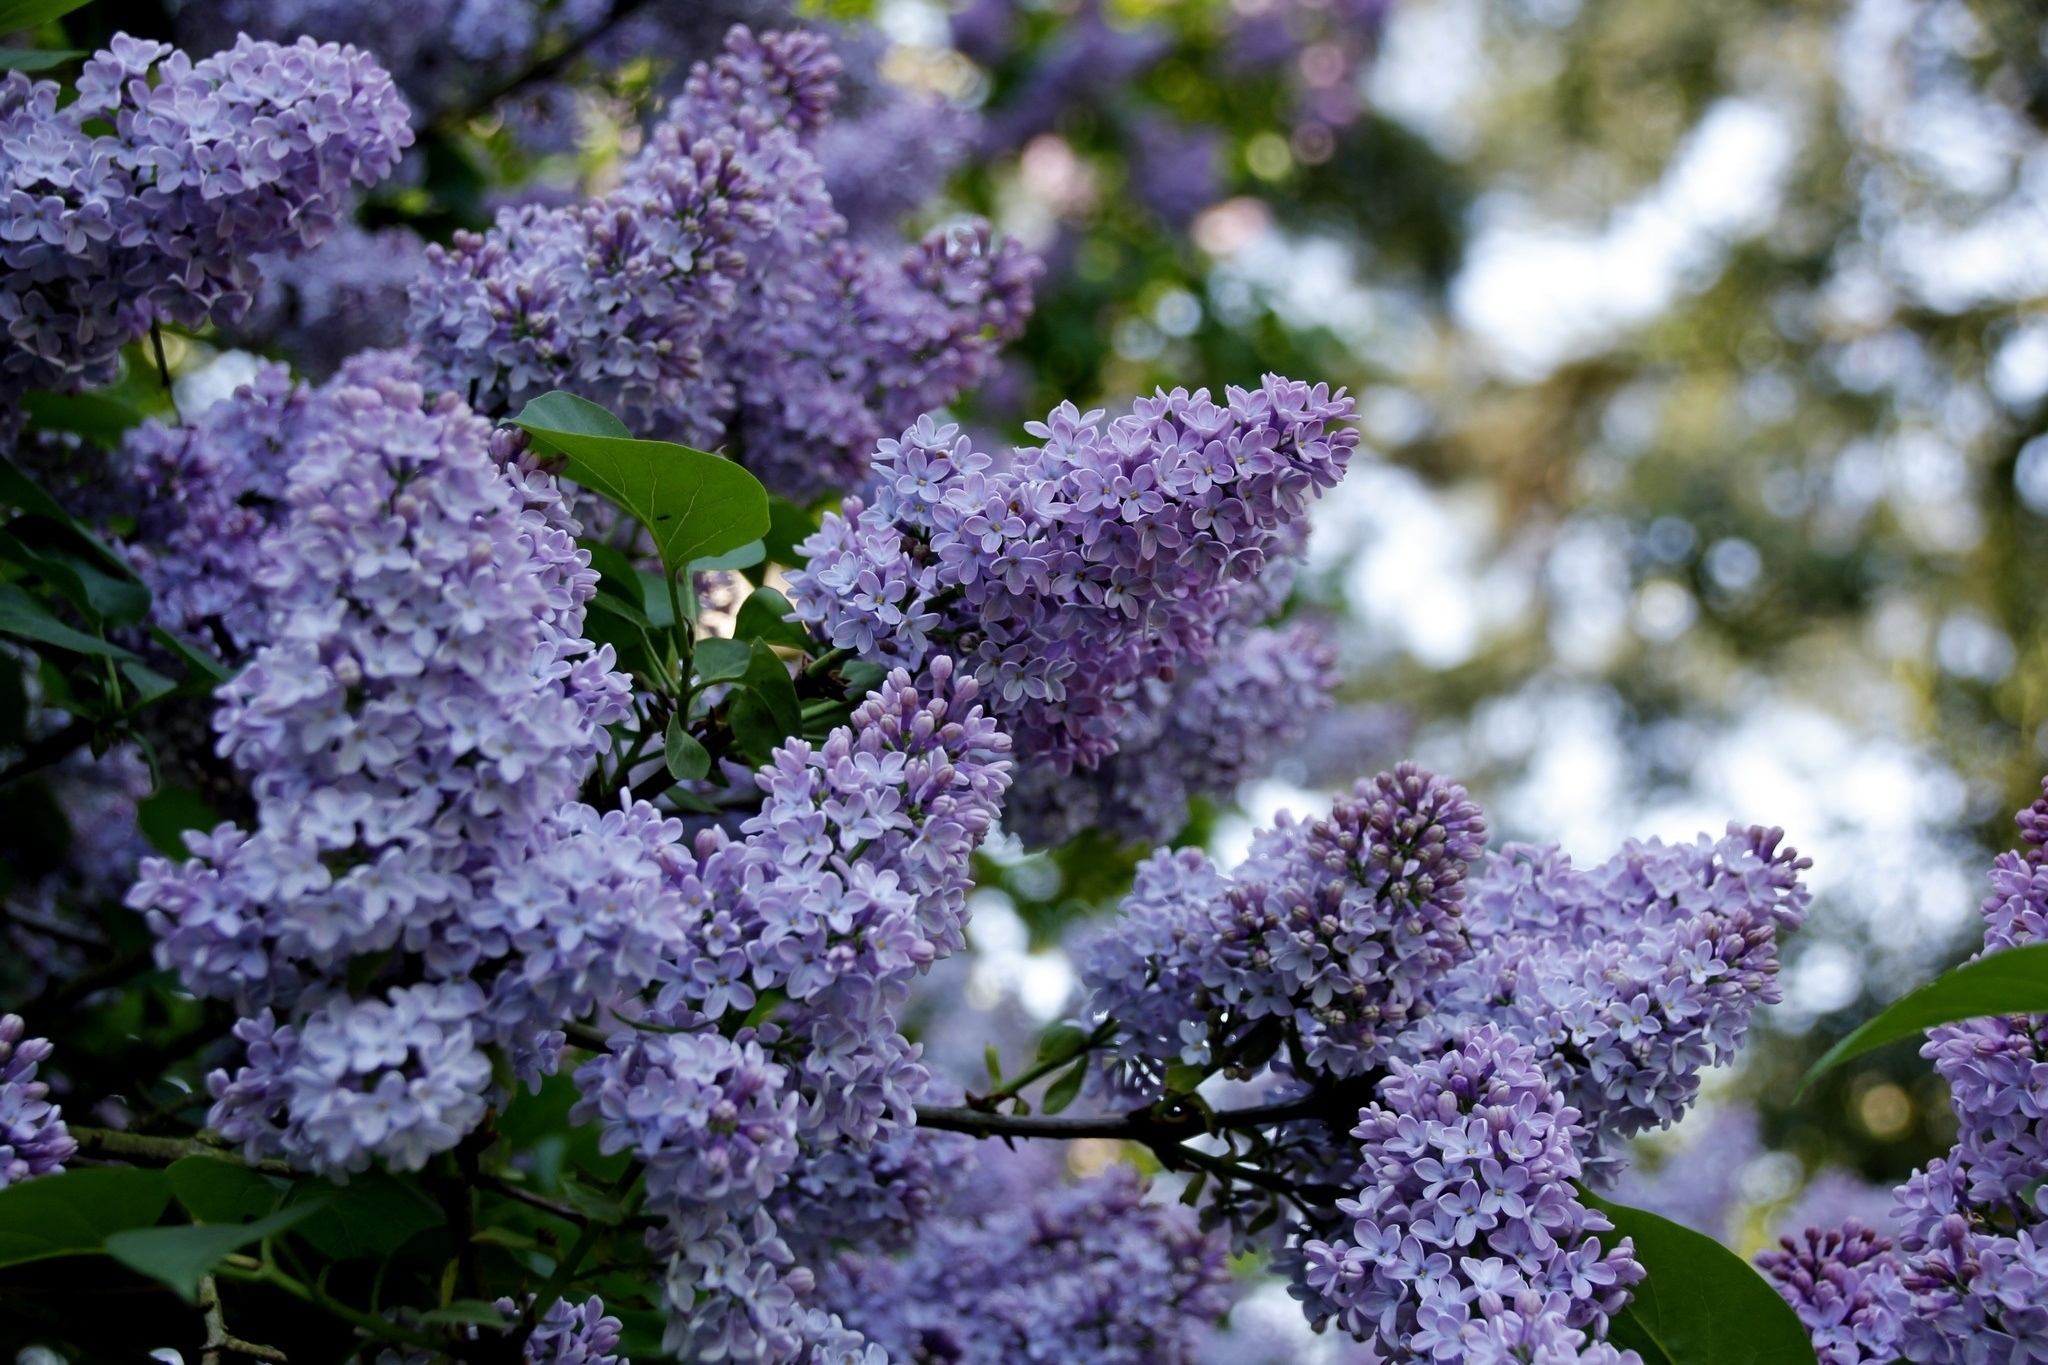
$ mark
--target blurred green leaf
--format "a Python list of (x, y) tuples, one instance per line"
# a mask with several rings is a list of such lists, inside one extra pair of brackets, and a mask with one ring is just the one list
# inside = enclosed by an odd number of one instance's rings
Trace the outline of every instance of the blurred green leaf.
[[(17, 70), (28, 72), (43, 71), (87, 55), (83, 50), (0, 47), (0, 71)], [(33, 398), (35, 393), (24, 397)]]
[(196, 1154), (179, 1160), (165, 1170), (174, 1196), (195, 1221), (230, 1225), (273, 1212), (289, 1182), (277, 1181), (234, 1159)]
[(566, 457), (565, 476), (611, 500), (646, 526), (668, 572), (677, 573), (696, 560), (723, 555), (760, 538), (770, 528), (766, 491), (752, 474), (723, 457), (674, 444), (630, 439), (617, 419), (595, 405), (567, 394), (551, 393), (531, 401), (513, 421), (532, 435), (537, 443)]
[(645, 612), (646, 600), (638, 571), (624, 552), (606, 542), (585, 538), (577, 543), (590, 555), (592, 568), (600, 574), (599, 590), (629, 604), (637, 611)]
[(175, 1227), (143, 1228), (119, 1232), (107, 1237), (106, 1250), (116, 1260), (167, 1285), (188, 1302), (195, 1301), (199, 1280), (213, 1270), (227, 1255), (301, 1223), (319, 1211), (318, 1203), (301, 1203), (248, 1223), (225, 1224), (203, 1223)]
[(710, 754), (683, 726), (679, 717), (671, 717), (664, 738), (664, 759), (668, 772), (679, 781), (702, 779), (710, 770)]
[(755, 589), (742, 603), (735, 620), (734, 637), (741, 640), (761, 640), (774, 645), (784, 645), (802, 649), (812, 644), (809, 634), (802, 624), (785, 619), (794, 610), (785, 596), (774, 588), (764, 586)]
[(1583, 1202), (1607, 1215), (1615, 1226), (1614, 1238), (1632, 1238), (1635, 1258), (1648, 1276), (1634, 1287), (1632, 1303), (1613, 1318), (1608, 1340), (1617, 1347), (1636, 1350), (1648, 1365), (1816, 1365), (1815, 1348), (1795, 1313), (1763, 1276), (1716, 1240), (1646, 1211), (1609, 1203), (1581, 1189)]
[(130, 651), (79, 631), (56, 618), (45, 606), (16, 584), (0, 584), (0, 632), (77, 653), (129, 660), (137, 659)]
[(1060, 1023), (1049, 1028), (1040, 1036), (1037, 1053), (1037, 1062), (1042, 1065), (1062, 1061), (1078, 1054), (1086, 1045), (1090, 1036), (1088, 1031), (1070, 1023)]
[(38, 27), (82, 7), (88, 0), (0, 0), (0, 33), (9, 33)]
[[(29, 430), (62, 432), (75, 434), (106, 450), (119, 450), (126, 432), (145, 421), (145, 414), (130, 404), (104, 394), (90, 393), (65, 395), (44, 391), (33, 391), (23, 395), (22, 402)], [(56, 59), (44, 65), (52, 65), (74, 54), (36, 52), (35, 56), (49, 56)], [(18, 64), (6, 69), (37, 70), (43, 67)], [(1, 52), (22, 50), (1, 48)]]
[(799, 567), (806, 562), (796, 547), (818, 529), (820, 518), (813, 512), (779, 496), (771, 495), (769, 500), (770, 528), (763, 538), (766, 561), (790, 567)]
[(110, 1235), (155, 1224), (171, 1200), (171, 1184), (163, 1171), (118, 1167), (74, 1169), (61, 1174), (16, 1183), (0, 1191), (0, 1267), (62, 1255), (100, 1252)]
[(1045, 1091), (1041, 1104), (1042, 1113), (1058, 1114), (1068, 1107), (1079, 1094), (1088, 1072), (1088, 1061), (1084, 1058), (1066, 1070)]
[(181, 836), (188, 830), (209, 830), (219, 823), (218, 813), (195, 792), (181, 786), (164, 786), (139, 802), (136, 809), (138, 827), (152, 845), (169, 857), (182, 859), (190, 856)]
[(688, 567), (690, 572), (726, 571), (746, 568), (763, 562), (765, 555), (763, 542), (757, 539), (728, 552), (710, 557), (693, 560)]
[(445, 1223), (443, 1209), (407, 1179), (374, 1169), (351, 1177), (348, 1186), (338, 1187), (303, 1180), (292, 1192), (293, 1206), (300, 1200), (318, 1201), (320, 1209), (296, 1234), (322, 1253), (338, 1260), (389, 1256), (421, 1232)]
[(1813, 1065), (1802, 1082), (1802, 1093), (1822, 1074), (1845, 1061), (1939, 1025), (1988, 1016), (2048, 1013), (2048, 944), (2029, 944), (1998, 952), (1952, 969), (1898, 1000), (1838, 1042)]

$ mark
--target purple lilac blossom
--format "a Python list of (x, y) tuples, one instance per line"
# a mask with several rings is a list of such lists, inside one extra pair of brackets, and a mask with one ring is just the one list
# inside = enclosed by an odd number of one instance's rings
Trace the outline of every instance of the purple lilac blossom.
[(979, 123), (973, 113), (947, 101), (891, 88), (857, 118), (841, 118), (823, 127), (813, 146), (834, 205), (856, 239), (894, 239), (904, 218), (934, 199), (953, 170), (964, 161), (975, 141)]
[[(114, 378), (120, 347), (161, 319), (193, 327), (242, 317), (260, 280), (254, 256), (307, 250), (333, 232), (354, 191), (388, 176), (412, 138), (405, 107), (386, 74), (364, 51), (303, 40), (292, 48), (241, 38), (234, 47), (196, 63), (165, 45), (120, 35), (79, 70), (76, 99), (59, 109), (60, 86), (11, 72), (0, 86), (0, 167), (9, 191), (0, 230), (0, 259), (7, 268), (0, 307), (10, 338), (0, 390), (9, 399), (28, 388), (74, 389)], [(98, 120), (112, 132), (87, 131)]]
[[(605, 1314), (602, 1298), (594, 1296), (577, 1306), (559, 1298), (541, 1315), (525, 1345), (523, 1356), (528, 1365), (630, 1365), (617, 1353), (623, 1326), (619, 1319)], [(520, 1305), (510, 1298), (500, 1298), (495, 1305), (500, 1312), (509, 1316), (518, 1312)]]
[(700, 64), (617, 190), (584, 206), (506, 210), (489, 234), (459, 234), (452, 250), (429, 248), (429, 274), (413, 290), (410, 329), (439, 382), (493, 412), (552, 388), (567, 388), (619, 412), (641, 434), (729, 449), (775, 489), (800, 501), (857, 484), (866, 472), (865, 453), (880, 435), (975, 384), (1027, 318), (1036, 262), (980, 224), (938, 230), (893, 254), (849, 240), (810, 145), (828, 122), (839, 64), (822, 38), (807, 34), (753, 34), (736, 26), (717, 61)]
[[(1643, 1278), (1628, 1239), (1598, 1238), (1612, 1228), (1604, 1215), (1581, 1204), (1570, 1185), (1581, 1176), (1579, 1115), (1550, 1088), (1533, 1050), (1510, 1034), (1486, 1024), (1440, 1056), (1413, 1064), (1397, 1061), (1352, 1134), (1362, 1143), (1361, 1196), (1338, 1204), (1351, 1223), (1351, 1242), (1305, 1242), (1302, 1295), (1312, 1323), (1334, 1316), (1356, 1337), (1372, 1338), (1395, 1360), (1510, 1359), (1533, 1338), (1604, 1328), (1605, 1316), (1627, 1303), (1627, 1287)], [(1635, 1359), (1597, 1345), (1583, 1359)]]
[(263, 596), (256, 584), (265, 536), (283, 516), (287, 474), (310, 430), (334, 419), (324, 399), (293, 383), (286, 366), (266, 362), (232, 400), (216, 404), (189, 424), (168, 425), (153, 419), (129, 431), (122, 446), (138, 501), (133, 530), (122, 546), (152, 594), (152, 614), (157, 624), (237, 664), (266, 636)]
[(260, 338), (289, 354), (300, 374), (324, 381), (351, 356), (365, 350), (390, 348), (404, 344), (408, 288), (426, 271), (426, 245), (409, 229), (393, 226), (371, 232), (345, 220), (328, 240), (301, 256), (267, 255), (256, 261), (264, 279), (248, 317), (233, 329), (236, 335)]
[(898, 1361), (941, 1360), (961, 1365), (1006, 1365), (1017, 1360), (1086, 1362), (1090, 1365), (1185, 1365), (1194, 1360), (1201, 1330), (1223, 1315), (1229, 1278), (1220, 1241), (1197, 1230), (1193, 1217), (1176, 1205), (1148, 1203), (1136, 1173), (1121, 1166), (1082, 1183), (1039, 1193), (1025, 1207), (1004, 1209), (976, 1219), (945, 1219), (931, 1224), (901, 1260), (849, 1252), (827, 1267), (820, 1279), (821, 1298)]
[(1655, 1213), (1718, 1240), (1730, 1241), (1730, 1220), (1741, 1201), (1741, 1178), (1746, 1166), (1764, 1151), (1756, 1110), (1742, 1104), (1729, 1104), (1704, 1113), (1696, 1111), (1681, 1131), (1683, 1146), (1667, 1152), (1654, 1171), (1635, 1164), (1622, 1174), (1607, 1193), (1617, 1203)]
[(1192, 797), (1229, 797), (1241, 783), (1268, 770), (1274, 754), (1301, 740), (1319, 713), (1327, 709), (1339, 678), (1328, 633), (1314, 622), (1299, 622), (1276, 628), (1258, 627), (1222, 642), (1210, 662), (1183, 672), (1171, 684), (1155, 678), (1142, 679), (1118, 734), (1117, 749), (1096, 768), (1061, 775), (1049, 767), (1036, 767), (1022, 777), (1005, 808), (1005, 828), (1033, 846), (1053, 846), (1090, 827), (1125, 838), (1161, 844), (1186, 826)]
[[(1960, 1132), (1952, 1151), (1918, 1171), (1895, 1191), (1894, 1237), (1881, 1237), (1853, 1218), (1836, 1233), (1812, 1227), (1760, 1261), (1810, 1329), (1827, 1365), (1859, 1365), (1901, 1358), (1922, 1365), (2048, 1360), (2048, 1216), (2039, 1191), (2048, 1166), (2048, 1112), (2039, 1081), (2048, 1058), (2048, 1020), (2036, 1015), (1978, 1019), (1931, 1028), (1922, 1050), (1948, 1084)], [(2026, 850), (1999, 854), (1990, 871), (1992, 893), (1983, 904), (1985, 954), (2048, 939), (2048, 782), (2042, 798), (2016, 817)]]
[(1793, 1307), (1811, 1335), (1820, 1365), (1860, 1365), (1897, 1359), (1901, 1330), (1898, 1313), (1903, 1306), (1892, 1242), (1852, 1218), (1834, 1232), (1809, 1227), (1801, 1236), (1782, 1238), (1779, 1248), (1758, 1253), (1755, 1262)]
[(25, 1023), (19, 1015), (0, 1016), (0, 1188), (31, 1178), (63, 1172), (65, 1163), (78, 1151), (58, 1108), (48, 1102), (49, 1084), (35, 1079), (39, 1064), (50, 1056), (54, 1048), (45, 1038), (24, 1039)]
[(1443, 982), (1419, 1046), (1490, 1020), (1534, 1044), (1549, 1081), (1580, 1114), (1594, 1145), (1587, 1158), (1595, 1170), (1612, 1169), (1616, 1144), (1651, 1126), (1669, 1126), (1696, 1098), (1702, 1069), (1733, 1060), (1756, 1006), (1778, 1000), (1778, 936), (1799, 926), (1810, 898), (1798, 876), (1811, 862), (1781, 844), (1782, 831), (1731, 826), (1725, 838), (1673, 845), (1631, 841), (1609, 862), (1581, 872), (1557, 849), (1510, 845), (1489, 857), (1466, 888), (1465, 924), (1472, 952)]
[(1024, 758), (1063, 771), (1097, 763), (1113, 751), (1136, 684), (1206, 659), (1233, 612), (1232, 589), (1260, 572), (1314, 494), (1336, 483), (1357, 440), (1344, 393), (1269, 376), (1259, 390), (1229, 389), (1222, 404), (1184, 389), (1137, 401), (1132, 414), (1109, 424), (1066, 403), (1026, 429), (1046, 443), (1017, 449), (1003, 465), (974, 450), (959, 428), (925, 419), (877, 449), (868, 496), (849, 498), (802, 547), (810, 564), (790, 579), (797, 617), (866, 659), (916, 668), (934, 652), (956, 652), (971, 664)]

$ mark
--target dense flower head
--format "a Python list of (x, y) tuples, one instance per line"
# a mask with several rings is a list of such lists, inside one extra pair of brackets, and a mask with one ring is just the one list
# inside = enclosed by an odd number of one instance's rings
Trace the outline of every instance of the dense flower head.
[(466, 981), (393, 988), (384, 1000), (354, 1000), (339, 994), (305, 1015), (300, 1025), (277, 1026), (269, 1009), (237, 1023), (235, 1033), (248, 1046), (248, 1062), (232, 1075), (218, 1069), (208, 1079), (214, 1102), (207, 1122), (252, 1158), (280, 1152), (299, 1165), (328, 1174), (362, 1170), (374, 1156), (400, 1170), (418, 1170), (433, 1153), (449, 1149), (483, 1117), (492, 1070), (470, 1023), (483, 1004), (480, 990)]
[[(559, 1298), (541, 1314), (525, 1344), (523, 1356), (528, 1365), (627, 1365), (617, 1353), (623, 1325), (619, 1319), (605, 1314), (602, 1298), (593, 1296), (578, 1306)], [(511, 1316), (520, 1308), (511, 1298), (501, 1298), (495, 1304), (501, 1313)]]
[(1155, 677), (1141, 680), (1118, 732), (1116, 750), (1097, 767), (1063, 774), (1046, 765), (1023, 774), (1004, 811), (1005, 828), (1033, 846), (1053, 846), (1089, 827), (1153, 843), (1167, 842), (1187, 824), (1192, 797), (1229, 797), (1243, 781), (1263, 773), (1276, 754), (1302, 739), (1316, 716), (1327, 709), (1338, 679), (1332, 642), (1315, 622), (1299, 622), (1276, 628), (1257, 627), (1222, 642), (1209, 662), (1183, 671), (1170, 683)]
[(1290, 1027), (1310, 1076), (1355, 1076), (1383, 1061), (1402, 1028), (1428, 1012), (1430, 991), (1465, 950), (1458, 905), (1467, 864), (1484, 848), (1485, 820), (1462, 788), (1404, 764), (1358, 785), (1322, 820), (1300, 824), (1287, 817), (1255, 839), (1250, 858), (1226, 881), (1197, 853), (1157, 854), (1141, 870), (1123, 922), (1095, 938), (1084, 957), (1083, 979), (1093, 992), (1090, 1009), (1122, 1024), (1117, 1066), (1126, 1083), (1157, 1086), (1162, 1063), (1229, 1065), (1261, 1034)]
[(1808, 1227), (1800, 1236), (1781, 1238), (1780, 1247), (1758, 1253), (1756, 1263), (1795, 1310), (1812, 1337), (1821, 1365), (1863, 1365), (1867, 1362), (1889, 1362), (1898, 1359), (1901, 1330), (1898, 1311), (1902, 1305), (1892, 1242), (1852, 1218), (1835, 1232)]
[(1500, 1317), (1507, 1305), (1533, 1293), (1554, 1328), (1587, 1329), (1627, 1302), (1627, 1287), (1643, 1277), (1627, 1239), (1600, 1241), (1611, 1226), (1603, 1215), (1579, 1202), (1571, 1183), (1581, 1176), (1579, 1115), (1546, 1082), (1533, 1050), (1510, 1034), (1486, 1024), (1438, 1056), (1412, 1064), (1397, 1061), (1353, 1133), (1362, 1145), (1361, 1195), (1338, 1205), (1353, 1220), (1350, 1240), (1305, 1242), (1302, 1293), (1314, 1320), (1334, 1315), (1356, 1336), (1372, 1337), (1397, 1360), (1457, 1359), (1470, 1327)]
[[(919, 1229), (934, 1218), (976, 1176), (975, 1141), (967, 1135), (918, 1127), (888, 1127), (866, 1147), (847, 1143), (805, 1144), (770, 1207), (796, 1257), (815, 1265), (845, 1244), (894, 1253), (910, 1246)], [(929, 1090), (923, 1099), (937, 1102)]]
[(36, 1078), (39, 1065), (51, 1055), (53, 1047), (45, 1038), (24, 1039), (26, 1024), (18, 1014), (0, 1015), (0, 1189), (30, 1178), (63, 1172), (65, 1163), (78, 1149), (62, 1117), (61, 1108), (48, 1102), (49, 1084)]
[(615, 190), (582, 206), (506, 209), (488, 234), (458, 234), (453, 249), (429, 248), (428, 274), (413, 288), (410, 330), (438, 383), (465, 393), (484, 410), (511, 408), (549, 389), (568, 389), (619, 412), (640, 434), (729, 449), (777, 490), (801, 501), (858, 483), (877, 437), (980, 380), (1001, 345), (1022, 330), (1036, 263), (980, 225), (939, 230), (895, 253), (857, 243), (834, 206), (811, 142), (828, 120), (839, 62), (822, 39), (807, 33), (755, 35), (735, 26), (719, 58), (699, 65)]
[[(1701, 1069), (1733, 1059), (1757, 1005), (1778, 1000), (1778, 936), (1799, 926), (1810, 898), (1798, 875), (1811, 862), (1781, 844), (1782, 831), (1731, 826), (1725, 838), (1670, 845), (1630, 841), (1616, 857), (1594, 869), (1578, 870), (1556, 849), (1511, 845), (1488, 857), (1466, 888), (1465, 919), (1473, 950), (1439, 991), (1437, 1027), (1450, 1034), (1482, 1021), (1496, 1021), (1532, 1043), (1552, 1084), (1581, 1114), (1603, 1164), (1616, 1143), (1648, 1127), (1670, 1125), (1696, 1097)], [(1427, 1048), (1433, 1040), (1426, 1027), (1414, 1045)]]
[(148, 861), (129, 903), (149, 914), (164, 965), (177, 968), (192, 989), (256, 1005), (289, 1000), (302, 980), (338, 972), (352, 956), (399, 947), (421, 954), (437, 976), (469, 971), (492, 945), (474, 931), (453, 931), (476, 894), (471, 875), (497, 846), (516, 846), (573, 793), (608, 721), (621, 714), (624, 681), (580, 638), (581, 610), (595, 583), (551, 479), (498, 465), (489, 427), (448, 395), (429, 403), (403, 358), (376, 354), (353, 362), (325, 391), (321, 420), (307, 423), (284, 496), (290, 512), (262, 545), (256, 583), (263, 596), (268, 642), (220, 693), (220, 750), (248, 775), (260, 820), (252, 832), (228, 824), (190, 840), (193, 862)]
[(933, 653), (953, 653), (974, 670), (1022, 755), (1060, 770), (1096, 763), (1113, 751), (1136, 684), (1207, 658), (1219, 627), (1233, 619), (1232, 586), (1257, 576), (1314, 494), (1337, 482), (1357, 441), (1348, 397), (1270, 375), (1258, 390), (1230, 389), (1219, 404), (1205, 390), (1160, 392), (1111, 424), (1066, 404), (1027, 429), (1045, 444), (1018, 449), (1002, 464), (975, 450), (958, 428), (925, 418), (877, 450), (868, 494), (848, 500), (803, 547), (809, 567), (792, 578), (791, 602), (836, 646), (916, 670)]
[(1025, 1360), (1085, 1362), (1089, 1365), (1183, 1365), (1193, 1359), (1199, 1328), (1223, 1315), (1228, 1277), (1222, 1244), (1201, 1232), (1183, 1208), (1147, 1202), (1135, 1172), (1119, 1167), (1098, 1177), (1036, 1195), (1026, 1207), (995, 1212), (978, 1219), (946, 1219), (930, 1225), (907, 1256), (897, 1260), (850, 1253), (829, 1267), (821, 1280), (822, 1297), (850, 1324), (887, 1350), (892, 1361), (943, 1360), (962, 1365), (1002, 1365)]
[(322, 399), (294, 383), (286, 366), (266, 362), (231, 401), (217, 403), (189, 424), (168, 425), (152, 418), (127, 432), (121, 447), (139, 498), (135, 529), (123, 545), (151, 593), (155, 623), (237, 663), (266, 637), (266, 611), (257, 580), (264, 538), (284, 514), (287, 474), (311, 425), (332, 419)]
[(0, 260), (7, 267), (0, 308), (10, 338), (0, 390), (9, 397), (31, 387), (71, 389), (112, 379), (120, 347), (160, 320), (193, 326), (239, 319), (260, 280), (254, 255), (303, 251), (333, 232), (355, 189), (388, 176), (412, 139), (405, 106), (384, 70), (362, 50), (303, 40), (290, 47), (248, 39), (197, 63), (166, 45), (120, 35), (80, 67), (76, 99), (59, 109), (60, 86), (11, 71), (0, 85), (0, 171), (8, 195), (0, 216)]

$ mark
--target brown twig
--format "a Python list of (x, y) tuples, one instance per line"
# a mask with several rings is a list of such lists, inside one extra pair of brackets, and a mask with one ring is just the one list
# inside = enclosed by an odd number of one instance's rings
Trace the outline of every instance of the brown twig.
[(226, 1329), (215, 1276), (208, 1274), (201, 1278), (198, 1289), (198, 1301), (203, 1311), (207, 1332), (202, 1358), (203, 1365), (219, 1365), (223, 1351), (282, 1365), (288, 1365), (285, 1353), (274, 1347), (245, 1341), (230, 1334)]
[[(99, 1128), (73, 1126), (68, 1129), (82, 1156), (123, 1161), (142, 1166), (168, 1166), (187, 1156), (202, 1155), (237, 1161), (243, 1160), (237, 1151), (197, 1138), (157, 1137)], [(288, 1175), (295, 1174), (285, 1162), (274, 1160), (254, 1162), (254, 1168), (268, 1174)]]

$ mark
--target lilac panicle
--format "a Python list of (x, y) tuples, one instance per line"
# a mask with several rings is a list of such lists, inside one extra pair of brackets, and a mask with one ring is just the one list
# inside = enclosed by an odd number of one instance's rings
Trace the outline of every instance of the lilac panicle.
[(40, 1176), (60, 1173), (78, 1148), (62, 1118), (62, 1109), (48, 1102), (49, 1084), (35, 1078), (39, 1064), (50, 1056), (54, 1047), (44, 1038), (23, 1039), (26, 1026), (20, 1015), (0, 1015), (0, 1188)]
[(1863, 1365), (1897, 1360), (1899, 1353), (1901, 1296), (1892, 1242), (1852, 1218), (1838, 1232), (1809, 1228), (1800, 1236), (1782, 1238), (1779, 1248), (1757, 1253), (1756, 1264), (1793, 1307), (1811, 1336), (1821, 1365)]
[(804, 546), (809, 567), (792, 577), (791, 599), (799, 617), (864, 658), (917, 669), (934, 653), (954, 653), (973, 669), (1024, 757), (1063, 770), (1096, 763), (1113, 751), (1135, 685), (1208, 657), (1220, 625), (1232, 619), (1231, 588), (1259, 573), (1314, 494), (1337, 482), (1357, 441), (1346, 396), (1270, 375), (1259, 390), (1230, 389), (1219, 405), (1205, 391), (1158, 393), (1112, 424), (1066, 404), (1027, 429), (1045, 444), (1019, 449), (1000, 467), (958, 432), (927, 417), (878, 449), (868, 494), (847, 501)]
[(1532, 1043), (1552, 1084), (1580, 1114), (1595, 1146), (1589, 1157), (1605, 1166), (1618, 1142), (1652, 1126), (1668, 1126), (1694, 1101), (1702, 1069), (1734, 1058), (1756, 1006), (1778, 1000), (1778, 936), (1799, 926), (1810, 898), (1798, 875), (1811, 862), (1782, 844), (1782, 831), (1732, 826), (1724, 839), (1673, 845), (1630, 842), (1609, 862), (1582, 872), (1556, 849), (1511, 845), (1486, 859), (1466, 889), (1466, 919), (1473, 951), (1438, 991), (1439, 1026), (1450, 1032), (1493, 1020)]
[(1022, 329), (1036, 263), (980, 226), (941, 230), (895, 255), (851, 241), (811, 147), (835, 97), (838, 60), (815, 34), (754, 34), (736, 26), (717, 60), (696, 66), (682, 94), (612, 193), (576, 207), (507, 209), (487, 234), (459, 234), (452, 249), (429, 248), (429, 272), (413, 289), (409, 328), (437, 382), (489, 411), (514, 408), (541, 391), (566, 388), (620, 413), (639, 434), (729, 449), (776, 490), (803, 502), (859, 482), (867, 451), (881, 434), (979, 381), (1001, 345)]
[(260, 281), (254, 256), (307, 250), (333, 232), (355, 189), (387, 177), (412, 139), (406, 108), (385, 72), (362, 50), (303, 40), (290, 47), (247, 39), (197, 63), (166, 45), (121, 35), (80, 67), (75, 100), (59, 108), (60, 86), (11, 71), (0, 85), (0, 170), (8, 194), (0, 215), (0, 315), (9, 337), (0, 393), (9, 400), (28, 388), (75, 389), (113, 379), (120, 347), (162, 320), (193, 327), (240, 318)]
[(1191, 1216), (1174, 1205), (1149, 1203), (1134, 1171), (1122, 1166), (1098, 1177), (1036, 1195), (1027, 1207), (995, 1212), (977, 1220), (946, 1219), (929, 1226), (904, 1259), (850, 1253), (829, 1266), (821, 1278), (822, 1299), (898, 1361), (943, 1360), (963, 1365), (1000, 1365), (1025, 1360), (1084, 1362), (1088, 1365), (1190, 1365), (1200, 1327), (1215, 1322), (1227, 1307), (1224, 1250), (1219, 1240), (1198, 1231)]
[(1581, 1204), (1571, 1184), (1581, 1176), (1579, 1115), (1546, 1082), (1533, 1049), (1497, 1027), (1484, 1024), (1441, 1055), (1412, 1064), (1397, 1061), (1352, 1134), (1362, 1143), (1361, 1196), (1338, 1206), (1352, 1220), (1350, 1240), (1304, 1242), (1299, 1294), (1314, 1322), (1334, 1316), (1355, 1336), (1376, 1341), (1394, 1360), (1460, 1359), (1478, 1340), (1539, 1330), (1532, 1321), (1501, 1322), (1511, 1303), (1520, 1318), (1525, 1294), (1539, 1302), (1544, 1332), (1604, 1328), (1604, 1316), (1626, 1304), (1628, 1287), (1642, 1278), (1628, 1239), (1599, 1238), (1612, 1229), (1604, 1215)]

